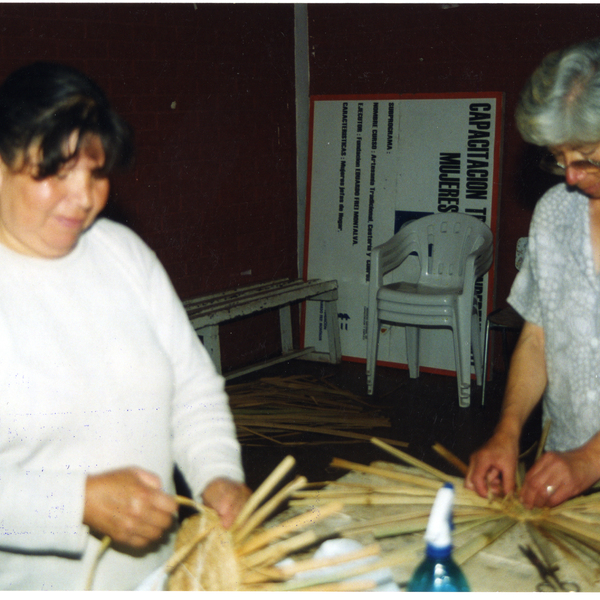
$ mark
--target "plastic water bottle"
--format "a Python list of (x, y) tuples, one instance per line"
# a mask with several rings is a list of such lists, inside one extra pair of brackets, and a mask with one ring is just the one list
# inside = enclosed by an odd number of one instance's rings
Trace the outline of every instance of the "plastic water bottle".
[(452, 558), (452, 543), (451, 539), (452, 519), (452, 510), (454, 498), (454, 489), (451, 483), (447, 483), (438, 491), (433, 505), (425, 534), (426, 548), (426, 556), (417, 568), (412, 576), (408, 586), (408, 591), (437, 592), (468, 592), (470, 589), (462, 571)]

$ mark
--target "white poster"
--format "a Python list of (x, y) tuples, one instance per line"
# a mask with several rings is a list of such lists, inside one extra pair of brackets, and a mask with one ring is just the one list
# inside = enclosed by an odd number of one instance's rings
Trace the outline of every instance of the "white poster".
[[(305, 249), (305, 278), (337, 279), (339, 284), (338, 323), (326, 323), (323, 307), (317, 302), (307, 303), (303, 313), (302, 329), (304, 346), (315, 346), (317, 351), (327, 352), (327, 332), (332, 325), (339, 328), (344, 360), (364, 361), (366, 355), (367, 295), (370, 273), (370, 250), (388, 239), (407, 221), (436, 212), (458, 211), (470, 214), (482, 220), (495, 232), (498, 192), (502, 102), (501, 93), (356, 97), (316, 97), (311, 99), (311, 139)], [(437, 372), (455, 373), (452, 333), (450, 329), (424, 329), (421, 335), (420, 362), (422, 367)], [(396, 366), (406, 365), (404, 327), (384, 326), (380, 337), (378, 363)], [(493, 270), (479, 282), (480, 315), (486, 315), (493, 274)]]

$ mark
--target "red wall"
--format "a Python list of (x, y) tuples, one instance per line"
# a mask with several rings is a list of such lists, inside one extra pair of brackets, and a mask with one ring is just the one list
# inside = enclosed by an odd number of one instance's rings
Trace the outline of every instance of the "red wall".
[(496, 269), (498, 305), (504, 303), (515, 275), (514, 259), (517, 238), (527, 235), (532, 209), (541, 192), (555, 182), (538, 171), (536, 154), (522, 142), (514, 124), (513, 115), (518, 95), (526, 79), (548, 52), (575, 42), (600, 35), (600, 7), (595, 4), (382, 4), (352, 4), (340, 5), (310, 4), (308, 9), (311, 65), (311, 94), (423, 93), (497, 91), (505, 93), (505, 124)]
[[(21, 65), (38, 60), (56, 60), (78, 67), (97, 81), (136, 130), (137, 160), (133, 173), (114, 181), (110, 212), (137, 231), (160, 256), (182, 298), (248, 283), (297, 276), (297, 211), (296, 194), (293, 5), (195, 4), (101, 4), (0, 4), (0, 79)], [(257, 319), (254, 328), (233, 337), (234, 326), (224, 331), (224, 363), (246, 362), (255, 355), (269, 355), (277, 341), (277, 320), (275, 315), (269, 319)]]
[(137, 135), (137, 163), (134, 172), (115, 183), (113, 194), (124, 219), (158, 252), (183, 297), (245, 283), (296, 274), (296, 210), (293, 6), (284, 5), (156, 4), (101, 4), (0, 4), (0, 79), (19, 66), (39, 59), (66, 62), (85, 71), (103, 87), (119, 111), (133, 124)]
[[(297, 275), (294, 61), (294, 12), (292, 4), (25, 4), (0, 4), (0, 79), (17, 67), (35, 60), (57, 60), (77, 66), (96, 79), (136, 129), (138, 154), (134, 172), (114, 182), (110, 211), (126, 222), (158, 252), (182, 298), (238, 285)], [(311, 94), (501, 91), (506, 93), (506, 120), (500, 212), (497, 280), (499, 305), (506, 299), (514, 274), (514, 251), (517, 238), (526, 234), (533, 205), (542, 190), (549, 185), (528, 162), (531, 152), (520, 140), (512, 120), (517, 95), (526, 78), (544, 54), (553, 49), (600, 33), (600, 8), (593, 4), (498, 4), (460, 5), (445, 9), (442, 4), (308, 4)], [(225, 364), (232, 366), (273, 352), (277, 344), (277, 319), (263, 316), (249, 329), (232, 326), (223, 330)]]

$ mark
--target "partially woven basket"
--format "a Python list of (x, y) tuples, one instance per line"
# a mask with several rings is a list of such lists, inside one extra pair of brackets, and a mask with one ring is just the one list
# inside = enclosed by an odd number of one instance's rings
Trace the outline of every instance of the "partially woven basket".
[[(297, 573), (330, 564), (341, 564), (366, 557), (377, 557), (381, 551), (376, 543), (356, 552), (322, 562), (309, 559), (295, 560), (293, 565), (280, 566), (282, 560), (307, 549), (320, 539), (314, 529), (316, 523), (341, 511), (344, 503), (336, 501), (317, 507), (310, 507), (308, 511), (268, 528), (261, 527), (265, 520), (285, 500), (307, 484), (305, 477), (297, 477), (273, 496), (263, 503), (294, 464), (294, 459), (288, 456), (251, 496), (229, 530), (224, 529), (216, 512), (204, 506), (199, 506), (191, 501), (186, 501), (200, 512), (184, 520), (177, 535), (174, 553), (165, 570), (169, 575), (167, 591), (286, 591), (295, 589), (331, 591), (370, 589), (375, 585), (372, 581), (344, 581), (351, 573), (344, 573), (331, 577), (316, 579), (307, 578), (297, 581), (294, 577)], [(381, 559), (360, 568), (360, 572), (368, 572), (387, 565)]]
[[(185, 519), (177, 535), (175, 546), (175, 552), (192, 544), (193, 548), (186, 557), (171, 573), (168, 583), (168, 591), (220, 591), (231, 590), (235, 591), (240, 589), (240, 575), (238, 563), (231, 534), (221, 526), (220, 519), (214, 510), (204, 507), (201, 512)], [(200, 536), (201, 540), (194, 543)]]
[[(375, 581), (368, 579), (355, 580), (367, 573), (394, 565), (405, 560), (405, 556), (392, 553), (383, 558), (378, 544), (373, 544), (346, 554), (324, 558), (300, 558), (297, 553), (306, 551), (320, 539), (314, 528), (318, 522), (342, 511), (344, 503), (338, 500), (322, 505), (311, 506), (307, 511), (271, 527), (261, 527), (267, 518), (284, 502), (307, 485), (306, 478), (299, 476), (268, 498), (296, 462), (288, 455), (250, 497), (228, 530), (224, 529), (218, 515), (213, 509), (199, 504), (188, 498), (177, 496), (178, 503), (195, 508), (198, 512), (184, 520), (177, 534), (174, 552), (167, 562), (143, 583), (145, 589), (176, 591), (290, 591), (294, 590), (315, 591), (355, 591), (373, 589), (376, 585)], [(342, 564), (346, 568), (333, 574), (319, 575), (297, 579), (296, 575)], [(91, 589), (96, 567), (111, 539), (106, 536), (91, 568), (86, 589)], [(353, 562), (368, 559), (369, 563), (354, 566)], [(292, 564), (281, 564), (284, 559), (293, 557)]]

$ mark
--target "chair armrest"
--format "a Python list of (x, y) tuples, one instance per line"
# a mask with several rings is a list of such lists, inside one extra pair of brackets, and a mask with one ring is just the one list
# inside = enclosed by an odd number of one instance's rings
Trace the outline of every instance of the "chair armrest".
[(412, 253), (417, 252), (418, 248), (415, 236), (411, 235), (407, 235), (403, 232), (399, 232), (387, 241), (377, 246), (372, 250), (371, 259), (371, 281), (376, 280), (380, 287), (383, 282), (383, 276), (400, 266)]

